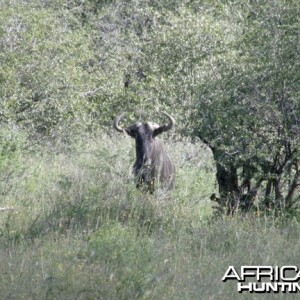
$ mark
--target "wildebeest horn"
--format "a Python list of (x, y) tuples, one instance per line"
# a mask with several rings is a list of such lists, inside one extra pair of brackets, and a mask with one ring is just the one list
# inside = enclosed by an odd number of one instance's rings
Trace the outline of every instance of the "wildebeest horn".
[(162, 112), (162, 114), (163, 114), (169, 119), (169, 123), (165, 125), (164, 126), (164, 131), (167, 131), (173, 128), (175, 124), (175, 119), (170, 115), (165, 112)]
[(123, 128), (120, 127), (119, 123), (124, 115), (126, 114), (124, 113), (122, 113), (122, 114), (115, 118), (113, 122), (113, 128), (116, 130), (120, 132), (124, 132)]

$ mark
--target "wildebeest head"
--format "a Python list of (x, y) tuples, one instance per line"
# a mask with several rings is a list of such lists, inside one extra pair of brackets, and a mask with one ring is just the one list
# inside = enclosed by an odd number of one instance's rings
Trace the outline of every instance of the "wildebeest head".
[(152, 193), (154, 190), (154, 182), (157, 181), (163, 182), (168, 184), (172, 183), (175, 172), (175, 167), (168, 155), (165, 151), (162, 142), (156, 137), (160, 134), (173, 128), (175, 124), (174, 118), (168, 114), (164, 112), (162, 113), (168, 118), (169, 122), (164, 125), (159, 125), (151, 122), (141, 123), (140, 122), (127, 127), (122, 128), (119, 124), (124, 114), (122, 114), (115, 119), (113, 123), (113, 126), (117, 131), (125, 133), (135, 139), (136, 147), (136, 161), (133, 169), (137, 182), (137, 187), (144, 186)]

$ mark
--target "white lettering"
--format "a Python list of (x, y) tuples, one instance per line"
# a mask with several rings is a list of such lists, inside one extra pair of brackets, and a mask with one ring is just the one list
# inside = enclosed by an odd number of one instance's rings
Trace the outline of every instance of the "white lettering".
[(298, 277), (298, 273), (295, 277), (288, 278), (290, 277), (285, 277), (287, 276), (286, 273), (287, 271), (291, 270), (295, 271), (296, 274), (298, 271), (298, 268), (295, 266), (282, 266), (280, 270), (281, 270), (281, 272), (280, 276), (282, 281), (290, 282), (294, 282), (297, 281)]
[[(258, 268), (259, 268), (261, 267), (253, 266), (241, 266), (241, 280), (244, 281), (245, 281), (245, 277), (255, 277), (257, 273)], [(252, 270), (256, 272), (247, 272), (247, 270), (250, 271)]]
[(292, 290), (291, 286), (292, 284), (293, 283), (280, 282), (278, 283), (277, 284), (279, 288), (280, 286), (281, 290), (279, 290), (283, 293), (286, 293), (286, 291), (291, 292)]
[(284, 293), (288, 292), (289, 293), (297, 293), (300, 289), (300, 285), (297, 283), (276, 282), (269, 282), (255, 283), (251, 282), (246, 284), (244, 283), (238, 282), (237, 287), (237, 291), (240, 293), (244, 292), (257, 293), (270, 293), (272, 292), (277, 293), (281, 292)]
[[(229, 266), (229, 267), (225, 273), (222, 279), (223, 282), (226, 282), (227, 279), (235, 279), (239, 281), (241, 280), (238, 273), (236, 271), (234, 267), (235, 266)], [(232, 273), (234, 274), (231, 274)]]
[(259, 267), (257, 272), (257, 276), (256, 278), (258, 282), (260, 282), (263, 276), (264, 277), (269, 277), (269, 280), (272, 281), (274, 280), (274, 270), (272, 266), (262, 266), (264, 267)]
[(244, 283), (238, 282), (237, 286), (237, 290), (239, 293), (243, 293), (241, 292), (246, 291), (253, 292), (253, 287), (254, 283), (250, 283), (246, 284)]
[(294, 282), (293, 284), (294, 290), (293, 288), (293, 292), (298, 293), (296, 292), (300, 292), (300, 285), (298, 283)]
[(276, 283), (268, 282), (264, 283), (265, 285), (265, 290), (263, 291), (270, 293), (271, 291), (271, 290), (276, 293), (278, 292), (278, 287)]
[(274, 268), (274, 277), (272, 281), (274, 280), (275, 282), (279, 281), (279, 275), (280, 271), (279, 273), (279, 268), (280, 267), (276, 266)]
[(300, 270), (295, 266), (284, 266), (280, 267), (276, 266), (241, 266), (241, 270), (240, 275), (236, 270), (234, 266), (229, 266), (222, 279), (223, 283), (229, 280), (237, 280), (237, 291), (240, 293), (244, 292), (257, 293), (280, 293), (300, 293)]

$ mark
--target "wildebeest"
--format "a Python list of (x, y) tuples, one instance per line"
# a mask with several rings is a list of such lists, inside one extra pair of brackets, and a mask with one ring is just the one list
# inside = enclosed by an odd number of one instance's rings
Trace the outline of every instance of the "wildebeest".
[(136, 160), (133, 167), (133, 172), (136, 179), (136, 184), (137, 188), (143, 188), (153, 194), (157, 182), (168, 187), (172, 186), (175, 174), (175, 166), (166, 152), (162, 143), (159, 138), (157, 138), (158, 135), (173, 128), (175, 124), (174, 118), (165, 112), (162, 112), (169, 120), (168, 124), (160, 125), (151, 122), (141, 123), (140, 122), (127, 127), (122, 128), (119, 124), (124, 114), (124, 113), (115, 118), (113, 125), (114, 129), (120, 132), (125, 133), (135, 139), (136, 151)]

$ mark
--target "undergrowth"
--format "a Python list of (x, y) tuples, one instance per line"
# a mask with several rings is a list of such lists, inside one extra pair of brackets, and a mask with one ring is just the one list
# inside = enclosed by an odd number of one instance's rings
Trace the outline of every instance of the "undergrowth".
[[(15, 132), (15, 136), (7, 137), (7, 144), (15, 146), (1, 150), (1, 207), (7, 209), (0, 212), (0, 283), (2, 299), (231, 299), (237, 295), (235, 284), (231, 282), (223, 283), (221, 279), (229, 266), (254, 265), (297, 265), (299, 258), (299, 225), (296, 221), (280, 222), (274, 218), (255, 213), (244, 216), (213, 218), (213, 210), (209, 201), (210, 194), (216, 191), (214, 165), (209, 151), (201, 145), (188, 142), (167, 142), (167, 147), (177, 166), (176, 187), (170, 191), (158, 191), (152, 196), (136, 190), (131, 173), (131, 167), (134, 161), (134, 147), (131, 140), (104, 134), (98, 137), (83, 137), (81, 141), (71, 144), (66, 151), (55, 151), (51, 148), (34, 148), (20, 132)], [(253, 299), (252, 295), (242, 294), (242, 298)], [(2, 135), (8, 133), (3, 128)]]

